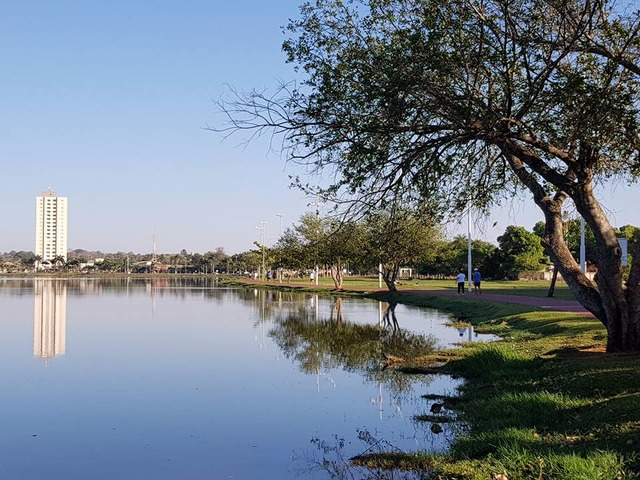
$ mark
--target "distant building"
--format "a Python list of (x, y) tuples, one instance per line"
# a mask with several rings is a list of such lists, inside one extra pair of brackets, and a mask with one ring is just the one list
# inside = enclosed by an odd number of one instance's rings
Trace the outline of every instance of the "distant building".
[(48, 190), (40, 196), (36, 198), (36, 224), (35, 255), (41, 257), (41, 262), (52, 261), (57, 257), (63, 257), (66, 263), (67, 257), (67, 198), (57, 196), (55, 192)]

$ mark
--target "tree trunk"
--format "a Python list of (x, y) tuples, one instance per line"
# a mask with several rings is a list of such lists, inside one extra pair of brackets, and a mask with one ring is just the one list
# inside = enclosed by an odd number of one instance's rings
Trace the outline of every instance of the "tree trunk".
[(387, 266), (383, 266), (382, 277), (387, 287), (390, 292), (397, 292), (396, 281), (399, 269), (398, 265), (394, 263)]
[(557, 281), (558, 274), (558, 270), (554, 265), (553, 273), (550, 286), (547, 295), (547, 297), (553, 297), (554, 295), (555, 286)]
[(336, 290), (343, 290), (343, 276), (342, 272), (343, 268), (341, 264), (335, 264), (337, 265), (332, 265), (330, 270), (332, 279)]
[(631, 267), (628, 282), (624, 282), (621, 259), (622, 251), (614, 231), (607, 217), (593, 194), (591, 182), (586, 182), (586, 186), (573, 197), (576, 207), (594, 233), (597, 247), (597, 264), (598, 270), (595, 277), (595, 281), (601, 300), (604, 314), (597, 317), (605, 324), (607, 331), (607, 352), (635, 352), (640, 351), (640, 325), (639, 308), (640, 290), (638, 282), (640, 262), (634, 262)]
[[(598, 164), (599, 152), (586, 144), (580, 145), (578, 158), (566, 159), (567, 170), (563, 175), (550, 168), (537, 156), (507, 140), (500, 144), (505, 157), (516, 176), (532, 192), (534, 201), (545, 215), (545, 233), (542, 239), (544, 247), (578, 301), (605, 326), (607, 333), (607, 352), (640, 352), (640, 261), (632, 263), (626, 284), (622, 274), (621, 249), (612, 226), (593, 192), (593, 168)], [(598, 269), (594, 283), (585, 275), (567, 247), (564, 237), (562, 215), (562, 205), (567, 198), (571, 198), (577, 210), (594, 233), (596, 245), (596, 265)], [(530, 169), (556, 187), (555, 193), (551, 194), (538, 182), (536, 175), (532, 175)], [(636, 244), (635, 251), (640, 251)], [(640, 259), (640, 254), (634, 258)]]
[(560, 212), (563, 199), (556, 195), (556, 199), (545, 202), (543, 210), (546, 221), (546, 229), (543, 241), (556, 268), (561, 274), (578, 301), (598, 319), (602, 322), (607, 331), (607, 352), (640, 352), (640, 261), (632, 264), (629, 279), (625, 285), (622, 273), (621, 250), (613, 229), (597, 201), (589, 189), (585, 188), (573, 199), (578, 210), (594, 233), (597, 247), (596, 257), (598, 270), (595, 276), (595, 284), (583, 273), (565, 243)]

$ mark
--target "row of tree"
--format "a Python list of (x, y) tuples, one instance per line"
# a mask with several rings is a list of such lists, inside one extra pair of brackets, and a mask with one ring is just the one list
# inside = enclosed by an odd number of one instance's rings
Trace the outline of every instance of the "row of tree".
[[(189, 253), (185, 250), (175, 254), (151, 254), (86, 252), (82, 250), (71, 251), (66, 262), (61, 257), (52, 263), (53, 268), (62, 271), (81, 271), (148, 273), (213, 273), (250, 274), (275, 270), (292, 274), (306, 274), (317, 267), (331, 275), (337, 289), (342, 288), (344, 272), (349, 272), (362, 275), (377, 275), (380, 267), (384, 281), (390, 290), (395, 290), (401, 267), (411, 268), (414, 274), (435, 277), (449, 277), (467, 269), (468, 247), (467, 237), (461, 235), (449, 240), (445, 239), (440, 226), (406, 210), (392, 213), (379, 212), (366, 216), (359, 220), (341, 221), (337, 218), (310, 213), (304, 215), (270, 247), (256, 243), (256, 249), (228, 256), (222, 247), (203, 253)], [(497, 245), (479, 240), (471, 241), (473, 266), (480, 269), (484, 278), (513, 279), (523, 272), (541, 271), (549, 268), (550, 262), (540, 241), (544, 231), (544, 224), (540, 222), (534, 226), (533, 233), (520, 226), (508, 226), (503, 234), (497, 238)], [(34, 268), (39, 259), (33, 252), (14, 251), (0, 254), (0, 271), (18, 271)], [(578, 219), (566, 219), (564, 223), (564, 235), (574, 258), (579, 259), (581, 227)], [(586, 227), (586, 258), (588, 266), (595, 264), (597, 253), (593, 232)], [(616, 231), (618, 236), (629, 239), (640, 238), (640, 228), (625, 226)]]
[[(377, 273), (380, 266), (383, 278), (388, 288), (394, 290), (401, 267), (409, 267), (419, 275), (441, 277), (451, 276), (460, 271), (466, 271), (468, 258), (468, 242), (466, 236), (459, 236), (447, 241), (442, 234), (442, 228), (405, 210), (392, 214), (378, 212), (365, 216), (362, 220), (340, 221), (334, 218), (308, 214), (302, 216), (297, 225), (287, 230), (272, 248), (266, 249), (266, 268), (281, 268), (293, 270), (310, 270), (316, 265), (330, 272), (337, 289), (342, 288), (342, 272), (349, 271), (366, 274)], [(498, 237), (498, 245), (475, 239), (471, 243), (473, 267), (479, 268), (485, 278), (516, 278), (523, 272), (541, 271), (550, 267), (551, 263), (543, 248), (541, 240), (545, 225), (541, 222), (534, 227), (533, 233), (520, 226), (508, 226), (503, 234)], [(569, 219), (564, 221), (565, 237), (574, 257), (579, 259), (581, 228), (579, 220)], [(589, 265), (595, 263), (596, 255), (594, 236), (588, 226), (585, 230), (587, 261)], [(632, 238), (639, 235), (640, 230), (630, 225), (616, 230), (619, 237)]]

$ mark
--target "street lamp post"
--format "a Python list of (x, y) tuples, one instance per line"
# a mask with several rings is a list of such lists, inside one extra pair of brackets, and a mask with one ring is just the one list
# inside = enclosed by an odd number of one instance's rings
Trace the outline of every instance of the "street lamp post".
[(262, 221), (264, 222), (260, 222), (262, 226), (263, 239), (262, 246), (262, 266), (261, 273), (262, 279), (264, 282), (265, 278), (265, 254), (266, 232), (266, 227), (267, 221)]
[[(316, 245), (316, 264), (314, 269), (315, 285), (318, 286), (319, 284), (319, 267), (317, 261), (318, 263), (318, 253), (317, 249), (318, 247)], [(320, 217), (320, 208), (325, 203), (318, 198), (317, 198), (315, 203), (314, 204), (316, 207), (316, 216), (319, 221)], [(320, 231), (319, 230), (316, 232), (318, 236), (320, 235)], [(318, 240), (316, 237), (316, 241)]]
[(262, 237), (260, 244), (262, 251), (262, 264), (260, 274), (261, 281), (265, 279), (265, 245), (266, 237), (266, 226), (267, 222), (265, 221), (260, 222), (260, 226), (256, 226), (256, 229), (260, 230), (261, 232), (260, 236)]
[[(282, 217), (286, 214), (276, 213), (276, 216), (279, 217), (280, 229), (280, 239), (282, 236)], [(282, 267), (281, 265), (278, 269), (279, 277), (279, 283), (282, 283)]]

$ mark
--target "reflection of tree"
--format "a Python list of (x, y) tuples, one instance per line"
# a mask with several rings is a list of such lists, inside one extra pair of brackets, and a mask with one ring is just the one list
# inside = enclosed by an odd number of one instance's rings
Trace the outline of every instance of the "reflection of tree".
[(409, 377), (398, 374), (391, 369), (385, 370), (381, 368), (380, 360), (382, 353), (408, 359), (423, 356), (433, 351), (436, 339), (400, 329), (394, 310), (395, 305), (390, 305), (385, 316), (385, 325), (362, 325), (343, 321), (341, 301), (333, 304), (330, 318), (314, 320), (310, 315), (298, 314), (290, 312), (280, 318), (276, 318), (270, 335), (286, 356), (298, 362), (302, 371), (309, 373), (318, 373), (323, 370), (339, 368), (360, 373), (370, 381), (384, 382), (393, 392), (405, 391), (413, 383)]
[(335, 319), (338, 323), (343, 321), (343, 306), (342, 297), (335, 297), (331, 307), (330, 321), (334, 319), (334, 312), (335, 314)]
[(397, 306), (397, 302), (392, 302), (388, 304), (383, 317), (384, 327), (391, 328), (393, 332), (399, 330), (399, 326), (397, 318), (395, 313), (395, 309)]

